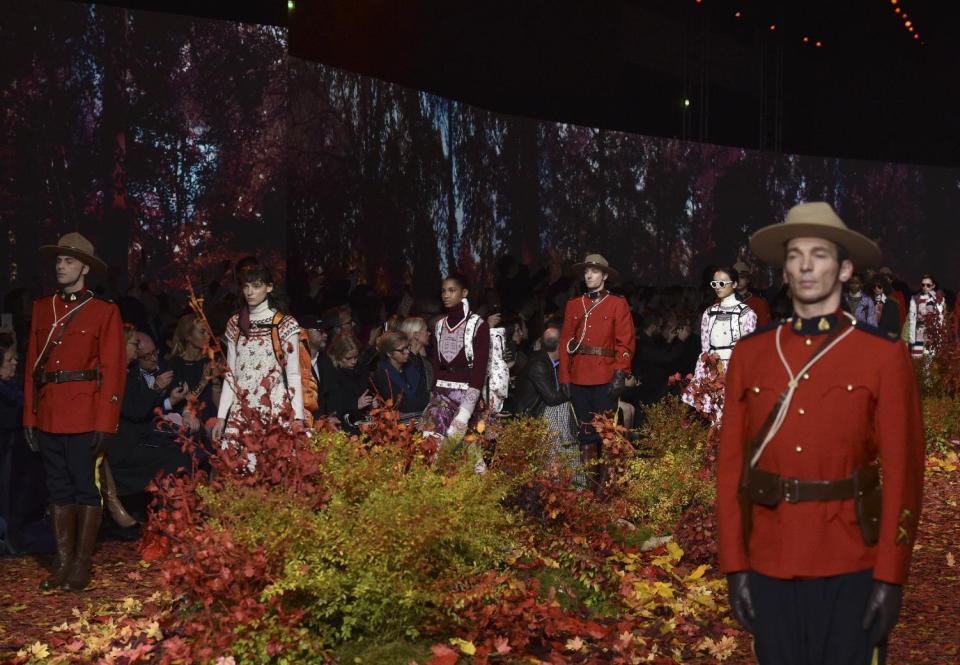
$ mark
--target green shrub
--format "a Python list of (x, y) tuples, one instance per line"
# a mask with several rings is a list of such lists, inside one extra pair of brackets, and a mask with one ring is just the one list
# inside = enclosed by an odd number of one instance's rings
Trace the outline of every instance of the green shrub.
[(624, 499), (632, 505), (636, 521), (651, 528), (657, 533), (668, 532), (686, 509), (694, 505), (710, 506), (715, 498), (713, 470), (704, 464), (710, 445), (710, 431), (704, 422), (676, 397), (670, 395), (661, 402), (645, 407), (646, 420), (641, 432), (645, 456), (636, 456), (628, 460), (625, 474), (621, 481)]
[(280, 599), (282, 605), (303, 609), (302, 623), (327, 648), (345, 641), (374, 636), (379, 640), (418, 637), (423, 627), (441, 619), (438, 594), (455, 587), (459, 581), (499, 566), (514, 546), (514, 517), (501, 504), (508, 486), (497, 473), (476, 474), (469, 463), (444, 476), (422, 462), (414, 462), (405, 473), (402, 454), (394, 448), (369, 448), (361, 441), (322, 433), (316, 443), (325, 455), (324, 471), (329, 474), (329, 498), (323, 510), (312, 511), (287, 500), (280, 492), (238, 487), (208, 498), (207, 505), (220, 524), (228, 525), (238, 542), (265, 550), (269, 558), (283, 563), (260, 600)]

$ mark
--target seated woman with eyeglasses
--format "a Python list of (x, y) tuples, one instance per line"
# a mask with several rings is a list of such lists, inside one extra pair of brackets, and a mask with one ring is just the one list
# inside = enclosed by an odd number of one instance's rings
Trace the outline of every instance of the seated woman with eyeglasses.
[(368, 384), (369, 374), (365, 367), (357, 363), (360, 356), (358, 345), (352, 336), (342, 335), (337, 337), (329, 347), (328, 352), (334, 368), (330, 378), (327, 393), (327, 410), (339, 419), (341, 428), (351, 432), (358, 432), (357, 423), (363, 419), (370, 407), (378, 404)]
[(176, 399), (172, 396), (170, 400), (171, 409), (180, 413), (192, 398), (196, 409), (196, 414), (201, 425), (216, 417), (222, 383), (220, 369), (206, 356), (210, 337), (207, 328), (195, 313), (184, 314), (179, 320), (170, 344), (171, 350), (168, 357), (170, 368), (173, 372), (173, 383), (178, 386), (186, 384), (188, 390), (187, 394)]
[[(696, 363), (694, 374), (693, 386), (707, 375), (705, 356), (709, 354), (718, 357), (725, 372), (736, 343), (755, 329), (757, 322), (757, 315), (748, 305), (738, 299), (736, 289), (739, 279), (739, 273), (731, 267), (717, 268), (709, 285), (716, 293), (717, 301), (706, 308), (701, 319), (701, 354)], [(694, 401), (689, 391), (683, 395), (683, 401), (693, 405)], [(703, 405), (703, 413), (710, 413), (714, 406), (708, 402)]]
[(371, 380), (381, 400), (391, 400), (394, 407), (402, 413), (422, 412), (429, 400), (429, 392), (423, 360), (420, 356), (412, 354), (411, 342), (405, 334), (400, 332), (386, 332), (377, 339), (377, 347), (381, 356)]

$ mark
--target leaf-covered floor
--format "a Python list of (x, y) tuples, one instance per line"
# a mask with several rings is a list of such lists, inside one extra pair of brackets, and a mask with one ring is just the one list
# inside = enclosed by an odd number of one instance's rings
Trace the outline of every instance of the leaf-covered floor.
[[(123, 634), (123, 647), (114, 651), (114, 663), (151, 662), (156, 654), (156, 639), (160, 637), (156, 621), (158, 608), (165, 606), (159, 599), (157, 572), (140, 563), (135, 543), (109, 542), (100, 544), (95, 560), (95, 582), (85, 594), (37, 591), (50, 557), (0, 558), (0, 663), (15, 659), (18, 651), (32, 648), (33, 663), (63, 655), (61, 662), (82, 662), (70, 655), (84, 653), (98, 642), (108, 643)], [(960, 661), (960, 547), (960, 520), (957, 513), (960, 500), (960, 472), (932, 469), (927, 477), (924, 512), (901, 620), (892, 637), (888, 663), (899, 665), (951, 665)], [(744, 639), (737, 651), (726, 663), (754, 663)]]

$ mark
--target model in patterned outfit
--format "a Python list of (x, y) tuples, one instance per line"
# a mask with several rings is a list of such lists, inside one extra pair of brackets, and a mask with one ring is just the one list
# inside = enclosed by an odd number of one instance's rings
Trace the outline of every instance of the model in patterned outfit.
[(470, 310), (467, 280), (459, 275), (452, 275), (443, 280), (441, 295), (447, 315), (438, 322), (435, 332), (435, 345), (430, 355), (434, 378), (430, 400), (421, 419), (421, 428), (428, 433), (450, 437), (463, 435), (471, 422), (475, 422), (479, 414), (477, 407), (485, 382), (490, 351), (490, 334), (488, 324)]
[[(735, 290), (740, 274), (734, 269), (725, 267), (717, 270), (710, 284), (719, 299), (704, 311), (701, 322), (701, 344), (702, 354), (710, 353), (718, 356), (725, 372), (735, 346), (739, 340), (754, 331), (757, 325), (757, 315), (749, 306), (738, 299)], [(696, 363), (693, 381), (694, 386), (708, 374), (702, 355)], [(688, 392), (683, 395), (683, 402), (694, 405), (693, 396)], [(703, 405), (704, 412), (709, 413), (714, 409), (708, 398)]]
[(931, 352), (926, 348), (927, 336), (924, 324), (924, 317), (936, 313), (941, 324), (944, 320), (946, 305), (945, 299), (942, 292), (938, 291), (935, 279), (930, 274), (924, 274), (921, 280), (921, 292), (913, 296), (910, 300), (908, 318), (908, 340), (911, 353), (915, 358)]
[[(213, 434), (215, 440), (220, 440), (225, 430), (229, 433), (238, 431), (241, 427), (239, 401), (260, 412), (266, 418), (276, 417), (291, 405), (296, 420), (302, 421), (304, 416), (298, 349), (299, 324), (292, 316), (278, 313), (277, 304), (270, 301), (273, 288), (272, 278), (265, 266), (254, 264), (242, 270), (239, 277), (246, 306), (228, 320), (225, 336), (227, 343), (227, 363), (231, 376), (225, 379), (218, 409), (218, 419)], [(277, 358), (272, 341), (273, 326), (278, 327), (279, 339), (287, 349), (282, 368)], [(270, 396), (268, 400), (262, 399), (266, 393)]]

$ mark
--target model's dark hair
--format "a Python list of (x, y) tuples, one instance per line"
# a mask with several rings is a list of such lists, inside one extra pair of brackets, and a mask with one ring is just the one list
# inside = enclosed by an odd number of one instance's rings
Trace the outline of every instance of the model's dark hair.
[[(260, 283), (274, 287), (273, 291), (267, 294), (267, 302), (270, 307), (282, 313), (286, 313), (286, 307), (276, 288), (272, 273), (269, 268), (254, 257), (246, 257), (237, 263), (236, 274), (237, 283), (241, 288), (246, 284)], [(242, 334), (248, 338), (250, 330), (250, 313), (248, 304), (244, 302), (241, 306), (238, 317), (238, 325)]]
[[(722, 265), (714, 269), (713, 273), (721, 272), (726, 273), (734, 283), (734, 287), (736, 288), (736, 285), (739, 281), (740, 276), (738, 271), (731, 266)], [(713, 279), (711, 276), (711, 282)]]
[(470, 290), (470, 283), (468, 279), (462, 273), (456, 272), (452, 272), (445, 277), (441, 282), (452, 281), (456, 282), (461, 289), (466, 290)]
[(928, 279), (932, 281), (935, 289), (938, 287), (938, 282), (936, 278), (930, 273), (923, 273), (921, 276), (921, 283), (924, 279)]
[(878, 273), (872, 278), (870, 286), (871, 293), (877, 286), (881, 287), (883, 293), (888, 296), (891, 294), (892, 284), (890, 279), (886, 275)]

